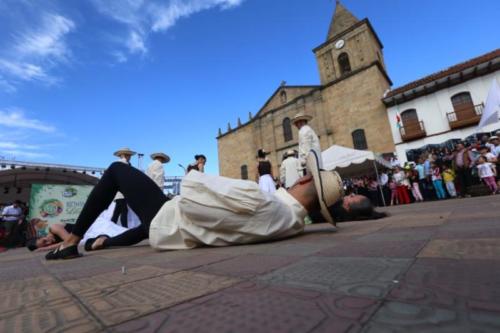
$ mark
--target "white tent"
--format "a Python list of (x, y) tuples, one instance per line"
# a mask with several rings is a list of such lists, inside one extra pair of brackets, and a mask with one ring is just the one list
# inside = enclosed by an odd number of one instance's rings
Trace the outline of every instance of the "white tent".
[[(358, 150), (336, 145), (334, 145), (322, 152), (323, 169), (328, 170), (336, 170), (342, 177), (359, 176), (369, 173), (375, 173), (378, 180), (378, 168), (391, 168), (391, 164), (387, 161), (370, 151)], [(386, 205), (383, 192), (380, 186), (379, 189), (383, 204)]]
[(391, 164), (371, 151), (359, 150), (349, 148), (336, 145), (334, 145), (322, 152), (323, 168), (326, 170), (335, 170), (342, 176), (359, 176), (367, 173), (378, 172), (375, 167), (387, 168), (391, 168)]

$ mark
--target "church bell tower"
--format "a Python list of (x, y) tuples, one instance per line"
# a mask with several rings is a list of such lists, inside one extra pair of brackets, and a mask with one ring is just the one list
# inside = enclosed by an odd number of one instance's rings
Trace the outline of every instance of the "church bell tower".
[(321, 84), (324, 85), (350, 74), (361, 68), (368, 66), (377, 61), (380, 65), (381, 69), (385, 72), (385, 68), (382, 50), (383, 46), (371, 25), (368, 19), (359, 20), (337, 0), (335, 11), (328, 32), (327, 38), (325, 42), (313, 50), (316, 56), (319, 69)]

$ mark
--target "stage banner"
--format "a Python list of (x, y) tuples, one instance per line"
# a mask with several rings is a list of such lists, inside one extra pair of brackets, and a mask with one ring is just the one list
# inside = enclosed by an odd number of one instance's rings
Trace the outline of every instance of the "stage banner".
[(35, 230), (38, 237), (47, 235), (49, 226), (54, 223), (63, 223), (70, 224), (75, 223), (78, 216), (82, 209), (93, 186), (81, 185), (60, 185), (38, 184), (32, 184), (29, 205), (29, 214), (28, 219), (31, 225)]

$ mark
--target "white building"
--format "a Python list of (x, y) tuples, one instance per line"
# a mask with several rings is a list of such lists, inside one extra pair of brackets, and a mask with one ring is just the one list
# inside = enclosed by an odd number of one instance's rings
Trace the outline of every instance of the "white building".
[[(390, 91), (383, 99), (385, 103), (398, 158), (402, 162), (407, 160), (407, 151), (421, 148), (429, 144), (441, 144), (451, 139), (463, 139), (474, 133), (479, 122), (487, 95), (494, 78), (500, 83), (500, 49), (491, 52), (451, 67)], [(500, 128), (500, 123), (487, 126), (480, 132), (489, 132)], [(400, 122), (398, 126), (398, 115)]]

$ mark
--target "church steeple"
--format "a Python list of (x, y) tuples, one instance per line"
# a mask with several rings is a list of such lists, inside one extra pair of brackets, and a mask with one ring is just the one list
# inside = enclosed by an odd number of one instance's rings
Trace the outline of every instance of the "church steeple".
[(328, 34), (327, 39), (328, 40), (347, 29), (352, 26), (359, 21), (354, 15), (341, 4), (339, 0), (336, 0), (336, 7), (329, 30)]

